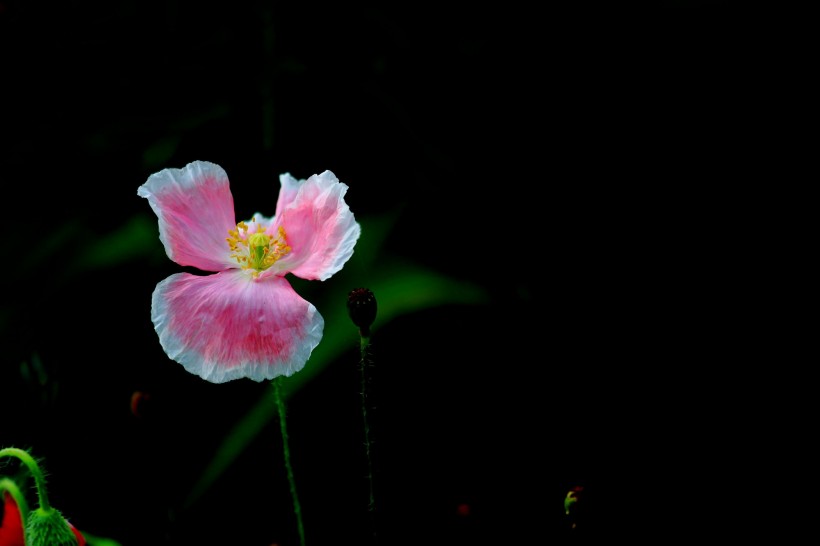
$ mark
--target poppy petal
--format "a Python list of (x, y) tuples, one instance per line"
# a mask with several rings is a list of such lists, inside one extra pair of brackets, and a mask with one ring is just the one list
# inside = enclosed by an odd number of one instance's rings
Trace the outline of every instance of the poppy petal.
[(75, 536), (77, 540), (78, 546), (86, 546), (86, 540), (83, 534), (77, 529), (69, 522), (68, 523), (68, 524), (71, 530)]
[(229, 230), (236, 230), (233, 198), (229, 186), (227, 174), (219, 165), (203, 161), (195, 161), (180, 169), (168, 168), (151, 175), (143, 185), (138, 188), (138, 195), (147, 198), (151, 207), (159, 219), (159, 236), (170, 259), (183, 266), (192, 266), (205, 271), (219, 271), (238, 266), (230, 256), (230, 248), (226, 241)]
[(244, 377), (257, 381), (292, 375), (303, 367), (322, 337), (324, 322), (316, 308), (298, 295), (284, 277), (271, 276), (255, 280), (247, 273), (239, 270), (230, 270), (211, 275), (199, 276), (186, 273), (174, 274), (158, 284), (152, 296), (152, 320), (163, 348), (169, 357), (183, 365), (186, 370), (214, 383), (221, 383)]
[(24, 535), (21, 517), (18, 506), (11, 495), (7, 492), (3, 490), (3, 496), (4, 504), (2, 521), (0, 521), (0, 546), (24, 546)]
[(280, 174), (280, 188), (275, 215), (278, 215), (293, 201), (297, 194), (300, 186), (306, 181), (302, 180), (298, 180), (289, 173)]
[(283, 257), (278, 264), (278, 269), (308, 280), (326, 280), (341, 269), (352, 255), (361, 230), (344, 198), (349, 186), (340, 182), (330, 170), (318, 175), (313, 175), (300, 185), (298, 191), (282, 210), (277, 209), (273, 230), (281, 226), (284, 230), (287, 242), (291, 249), (290, 253)]

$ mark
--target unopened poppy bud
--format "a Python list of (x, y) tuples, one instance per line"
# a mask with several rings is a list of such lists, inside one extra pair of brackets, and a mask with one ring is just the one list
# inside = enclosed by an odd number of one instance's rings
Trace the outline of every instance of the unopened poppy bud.
[(359, 329), (362, 336), (369, 337), (370, 333), (370, 327), (374, 321), (377, 313), (377, 304), (376, 299), (372, 291), (366, 288), (355, 288), (349, 292), (348, 296), (347, 305), (349, 315), (352, 321)]
[(30, 512), (27, 524), (26, 541), (26, 546), (76, 546), (85, 544), (85, 540), (79, 540), (78, 536), (58, 510), (53, 509), (45, 510), (41, 508)]

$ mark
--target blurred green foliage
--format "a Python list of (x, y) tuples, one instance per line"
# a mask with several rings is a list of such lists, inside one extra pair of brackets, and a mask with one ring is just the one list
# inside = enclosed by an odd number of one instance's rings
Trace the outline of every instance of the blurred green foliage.
[[(359, 345), (358, 331), (349, 318), (344, 304), (348, 291), (359, 286), (369, 287), (378, 299), (378, 315), (372, 327), (373, 334), (396, 317), (440, 305), (451, 304), (475, 305), (487, 301), (488, 296), (483, 288), (414, 264), (385, 250), (385, 243), (402, 214), (400, 209), (391, 214), (361, 218), (362, 234), (353, 256), (343, 269), (326, 282), (310, 282), (289, 276), (296, 290), (317, 307), (326, 321), (323, 338), (303, 370), (283, 381), (283, 392), (286, 398), (307, 385), (344, 352)], [(73, 279), (90, 276), (105, 276), (118, 267), (139, 265), (138, 270), (156, 270), (169, 264), (159, 239), (157, 220), (147, 213), (132, 216), (108, 232), (98, 234), (77, 220), (68, 221), (61, 228), (53, 230), (48, 238), (21, 257), (21, 276), (56, 262), (59, 266), (52, 269), (52, 294), (71, 286)], [(278, 416), (271, 386), (240, 420), (227, 428), (215, 453), (205, 455), (209, 461), (199, 479), (193, 485), (183, 507), (190, 507), (212, 486), (271, 420)], [(32, 383), (43, 384), (42, 377), (47, 371), (35, 351), (30, 361), (23, 362), (21, 371)], [(149, 339), (131, 339), (127, 343), (142, 347), (159, 342), (153, 337)], [(89, 544), (116, 545), (112, 540), (89, 536)], [(66, 326), (80, 330), (83, 324)], [(149, 154), (164, 154), (158, 149)], [(163, 280), (160, 274), (155, 281)]]

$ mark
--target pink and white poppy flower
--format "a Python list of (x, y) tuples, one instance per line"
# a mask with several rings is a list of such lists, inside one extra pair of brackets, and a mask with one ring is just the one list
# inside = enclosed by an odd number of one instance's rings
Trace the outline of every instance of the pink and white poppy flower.
[(329, 171), (298, 181), (288, 173), (280, 175), (281, 186), (274, 216), (270, 219), (258, 214), (249, 221), (236, 222), (233, 199), (225, 171), (213, 162), (195, 161), (180, 169), (165, 169), (150, 176), (137, 193), (148, 200), (159, 221), (159, 237), (170, 260), (216, 274), (200, 275), (177, 273), (158, 283), (152, 295), (151, 318), (163, 349), (169, 357), (183, 365), (186, 370), (216, 384), (244, 377), (257, 381), (292, 375), (303, 367), (322, 337), (324, 320), (315, 307), (297, 294), (285, 276), (289, 273), (307, 280), (326, 280), (341, 269), (353, 253), (361, 230), (344, 199), (348, 187)]

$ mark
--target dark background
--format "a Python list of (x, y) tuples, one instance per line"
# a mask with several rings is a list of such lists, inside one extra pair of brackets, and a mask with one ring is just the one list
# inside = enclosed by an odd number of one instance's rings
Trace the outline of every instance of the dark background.
[[(398, 215), (383, 251), (485, 290), (489, 300), (479, 305), (445, 304), (376, 324), (374, 336), (373, 422), (379, 531), (383, 544), (550, 544), (593, 537), (660, 538), (678, 536), (702, 523), (704, 503), (686, 502), (712, 487), (701, 471), (725, 464), (712, 451), (726, 433), (717, 414), (726, 380), (703, 358), (705, 345), (723, 335), (719, 319), (733, 303), (732, 280), (721, 271), (733, 254), (734, 229), (725, 219), (737, 180), (732, 173), (746, 134), (760, 120), (748, 115), (747, 67), (767, 60), (745, 20), (750, 11), (728, 2), (660, 2), (652, 8), (583, 6), (538, 9), (492, 4), (455, 8), (414, 3), (379, 6), (284, 3), (123, 2), (96, 4), (0, 1), (1, 92), (0, 156), (5, 244), (0, 445), (30, 448), (49, 470), (51, 499), (80, 529), (130, 545), (213, 543), (250, 545), (297, 544), (275, 419), (199, 502), (185, 511), (179, 506), (226, 431), (259, 397), (264, 386), (242, 380), (214, 386), (189, 375), (162, 354), (149, 318), (150, 294), (157, 282), (180, 269), (160, 249), (87, 273), (64, 275), (84, 244), (103, 239), (133, 218), (156, 219), (135, 190), (153, 172), (199, 159), (221, 164), (230, 178), (239, 219), (273, 207), (282, 171), (302, 179), (330, 168), (350, 188), (346, 199), (356, 216)], [(356, 339), (347, 352), (289, 400), (289, 431), (308, 544), (368, 543)], [(574, 486), (585, 487), (579, 525), (573, 532), (562, 511), (564, 494)], [(135, 390), (153, 395), (139, 417), (128, 406)], [(20, 370), (38, 360), (47, 379), (28, 379)]]

